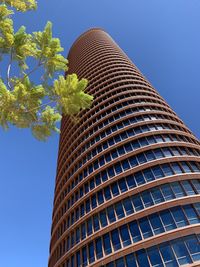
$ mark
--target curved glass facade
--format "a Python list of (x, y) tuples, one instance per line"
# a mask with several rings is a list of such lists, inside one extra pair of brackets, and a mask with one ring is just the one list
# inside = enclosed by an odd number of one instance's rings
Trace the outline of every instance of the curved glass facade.
[(92, 29), (80, 36), (71, 48), (69, 55), (69, 71), (77, 73), (79, 78), (84, 77), (89, 80), (88, 92), (94, 95), (94, 103), (90, 110), (80, 112), (80, 120), (76, 124), (67, 117), (62, 119), (52, 224), (50, 250), (49, 267), (74, 267), (95, 266), (118, 267), (157, 267), (196, 266), (200, 265), (200, 144), (198, 140), (128, 58), (107, 33), (100, 29)]

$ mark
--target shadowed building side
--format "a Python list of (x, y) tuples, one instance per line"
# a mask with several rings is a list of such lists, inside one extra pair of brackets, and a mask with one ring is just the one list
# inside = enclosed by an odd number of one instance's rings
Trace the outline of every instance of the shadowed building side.
[(71, 119), (66, 117), (62, 119), (57, 168), (50, 248), (49, 267), (101, 266), (112, 267), (135, 267), (162, 266), (173, 267), (185, 265), (190, 266), (200, 266), (200, 148), (199, 141), (135, 66), (126, 55), (106, 32), (101, 29), (91, 29), (80, 36), (73, 45), (69, 53), (69, 72), (78, 74), (79, 78), (85, 77), (89, 80), (88, 92), (94, 96), (94, 103), (90, 110), (80, 111), (79, 122), (75, 124)]

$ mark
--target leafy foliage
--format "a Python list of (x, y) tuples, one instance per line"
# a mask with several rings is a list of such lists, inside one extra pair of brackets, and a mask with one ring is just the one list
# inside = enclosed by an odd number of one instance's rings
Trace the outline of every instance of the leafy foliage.
[[(76, 74), (67, 75), (65, 79), (59, 72), (66, 71), (68, 61), (63, 57), (61, 53), (63, 49), (58, 38), (53, 38), (52, 31), (52, 24), (48, 21), (43, 31), (33, 32), (32, 34), (28, 34), (25, 27), (21, 26), (15, 33), (11, 16), (12, 16), (15, 10), (24, 12), (29, 10), (36, 9), (37, 6), (35, 0), (0, 0), (0, 51), (1, 59), (4, 63), (9, 57), (8, 64), (7, 73), (0, 78), (0, 124), (4, 129), (8, 129), (11, 124), (19, 128), (30, 128), (34, 136), (40, 140), (46, 140), (54, 132), (60, 132), (56, 125), (61, 119), (61, 114), (74, 116), (82, 109), (90, 108), (93, 98), (85, 92), (88, 83), (86, 79), (79, 80)], [(38, 83), (31, 81), (31, 74), (38, 70), (43, 73), (40, 81)], [(17, 75), (11, 74), (13, 63), (18, 69)], [(35, 65), (30, 67), (30, 59)]]

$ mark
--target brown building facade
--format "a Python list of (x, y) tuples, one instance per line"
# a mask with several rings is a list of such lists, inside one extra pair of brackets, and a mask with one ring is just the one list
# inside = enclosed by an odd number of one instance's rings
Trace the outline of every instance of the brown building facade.
[(131, 267), (153, 267), (200, 266), (200, 143), (192, 133), (119, 47), (106, 32), (100, 29), (91, 29), (80, 36), (73, 45), (69, 53), (69, 67), (70, 73), (77, 73), (79, 78), (84, 77), (89, 80), (88, 92), (94, 96), (94, 102), (91, 109), (80, 113), (80, 121), (75, 125), (68, 117), (62, 120), (56, 180), (50, 249), (49, 267), (78, 267), (82, 266)]

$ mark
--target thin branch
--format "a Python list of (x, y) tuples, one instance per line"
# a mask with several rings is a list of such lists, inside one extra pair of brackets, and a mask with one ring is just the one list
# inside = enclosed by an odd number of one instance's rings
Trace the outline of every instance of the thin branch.
[(47, 106), (47, 105), (52, 103), (55, 102), (56, 102), (56, 100), (52, 100), (39, 106), (29, 110), (25, 111), (25, 113), (29, 113), (33, 111), (38, 109), (39, 108), (44, 107), (42, 106)]
[(10, 90), (12, 90), (12, 87), (10, 83), (10, 74), (13, 58), (13, 51), (11, 47), (10, 59), (7, 71), (7, 83)]

